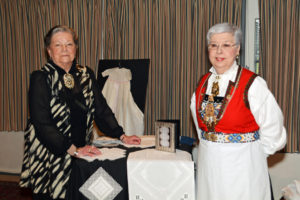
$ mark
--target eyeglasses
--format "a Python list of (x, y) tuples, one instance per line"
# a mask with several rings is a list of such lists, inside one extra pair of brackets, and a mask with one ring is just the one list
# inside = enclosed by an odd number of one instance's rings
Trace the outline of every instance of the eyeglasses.
[(222, 50), (226, 50), (225, 51), (230, 49), (235, 46), (237, 45), (235, 44), (225, 44), (227, 43), (223, 44), (219, 45), (221, 44), (211, 43), (208, 45), (208, 47), (210, 50), (214, 50), (214, 51), (219, 49), (219, 46)]

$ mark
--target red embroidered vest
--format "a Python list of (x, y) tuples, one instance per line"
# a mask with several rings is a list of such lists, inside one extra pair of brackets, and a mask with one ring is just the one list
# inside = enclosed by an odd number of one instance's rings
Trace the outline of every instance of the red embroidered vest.
[(254, 73), (244, 68), (239, 67), (235, 81), (235, 82), (230, 81), (225, 95), (222, 104), (221, 108), (217, 117), (217, 121), (215, 126), (213, 130), (209, 130), (206, 125), (199, 111), (200, 111), (203, 100), (205, 96), (207, 85), (208, 79), (212, 73), (208, 73), (203, 76), (200, 81), (198, 87), (196, 91), (196, 107), (197, 119), (199, 128), (205, 131), (213, 132), (234, 133), (247, 133), (257, 131), (259, 128), (250, 110), (248, 99), (248, 92), (249, 88), (257, 75)]

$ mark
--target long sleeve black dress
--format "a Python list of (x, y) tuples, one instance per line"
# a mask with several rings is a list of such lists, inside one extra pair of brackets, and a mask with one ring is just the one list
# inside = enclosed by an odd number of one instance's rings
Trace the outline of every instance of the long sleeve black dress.
[[(61, 101), (65, 101), (70, 109), (71, 137), (69, 138), (60, 133), (51, 116), (50, 111), (51, 89), (47, 83), (46, 75), (40, 71), (36, 71), (32, 73), (30, 81), (29, 96), (29, 107), (31, 120), (36, 130), (37, 137), (53, 154), (58, 155), (65, 153), (68, 148), (73, 144), (78, 147), (86, 145), (85, 137), (87, 132), (85, 123), (86, 119), (87, 107), (85, 106), (85, 102), (79, 80), (75, 73), (77, 69), (74, 61), (69, 73), (74, 77), (75, 85), (73, 89), (69, 89), (63, 85), (63, 89), (59, 95)], [(101, 92), (97, 83), (93, 72), (91, 69), (87, 68), (91, 77), (94, 96), (95, 110), (94, 119), (99, 129), (109, 136), (119, 138), (123, 133), (123, 129), (118, 124), (113, 114)], [(59, 75), (59, 79), (63, 79), (63, 76), (66, 72), (52, 62), (50, 62), (56, 69)]]

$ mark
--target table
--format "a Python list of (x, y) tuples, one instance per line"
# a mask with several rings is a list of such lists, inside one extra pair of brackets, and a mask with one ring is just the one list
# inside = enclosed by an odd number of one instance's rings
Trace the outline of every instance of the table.
[(185, 151), (176, 149), (176, 153), (164, 152), (153, 149), (146, 149), (130, 153), (127, 162), (128, 185), (129, 189), (129, 200), (134, 200), (195, 200), (195, 191), (194, 162), (192, 161), (191, 154)]
[[(185, 178), (186, 175), (190, 181), (192, 175), (194, 180), (194, 168), (190, 166), (191, 158), (189, 153), (182, 151), (178, 151), (175, 153), (162, 152), (154, 149), (155, 137), (142, 137), (142, 145), (138, 146), (129, 146), (118, 144), (111, 146), (107, 146), (100, 148), (102, 155), (92, 159), (89, 158), (77, 159), (72, 160), (72, 167), (67, 194), (67, 199), (76, 200), (85, 200), (89, 199), (102, 200), (108, 200), (112, 199), (119, 200), (133, 199), (129, 195), (128, 186), (133, 193), (134, 191), (136, 181), (131, 181), (131, 177), (136, 180), (137, 174), (131, 170), (132, 165), (134, 158), (137, 158), (136, 155), (142, 155), (146, 149), (158, 152), (155, 154), (150, 154), (157, 156), (162, 155), (161, 159), (173, 160), (174, 161), (164, 163), (165, 168), (174, 167), (176, 173), (175, 176), (177, 181), (172, 181), (172, 186), (174, 190), (183, 189), (182, 185), (186, 184), (187, 181), (182, 182)], [(187, 200), (193, 199), (191, 194), (194, 189), (194, 182), (189, 185), (190, 189), (187, 193), (182, 193), (183, 195), (187, 194), (189, 198), (181, 198)], [(153, 145), (144, 145), (145, 138), (153, 140)], [(167, 187), (168, 191), (172, 189), (171, 187)], [(129, 162), (127, 162), (127, 158), (131, 158)], [(174, 191), (172, 195), (178, 195)], [(178, 198), (174, 198), (171, 200), (179, 199), (179, 195)], [(145, 163), (150, 161), (147, 155), (148, 160)], [(127, 169), (129, 163), (130, 169)], [(186, 156), (187, 153), (190, 156)], [(149, 200), (155, 200), (150, 198)]]
[(111, 138), (104, 137), (98, 138), (94, 141), (94, 145), (98, 145), (102, 155), (93, 158), (87, 157), (79, 158), (81, 159), (76, 158), (72, 160), (72, 170), (70, 177), (67, 193), (67, 199), (74, 200), (100, 199), (110, 200), (108, 199), (124, 200), (128, 200), (127, 168), (126, 161), (129, 153), (147, 148), (154, 148), (155, 142), (155, 136), (142, 136), (141, 145), (125, 145), (120, 143), (106, 144), (101, 145), (102, 142), (110, 141)]

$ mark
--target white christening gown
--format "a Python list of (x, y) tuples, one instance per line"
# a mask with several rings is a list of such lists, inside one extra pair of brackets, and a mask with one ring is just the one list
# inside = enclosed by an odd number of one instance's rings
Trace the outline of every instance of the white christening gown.
[(144, 131), (144, 116), (142, 112), (135, 103), (130, 90), (131, 84), (130, 86), (130, 81), (132, 77), (130, 69), (115, 67), (117, 68), (106, 69), (102, 74), (103, 77), (108, 76), (108, 78), (103, 88), (102, 92), (107, 101), (108, 104), (114, 113), (117, 120), (120, 126), (122, 126), (126, 135), (143, 135)]

